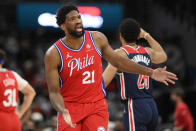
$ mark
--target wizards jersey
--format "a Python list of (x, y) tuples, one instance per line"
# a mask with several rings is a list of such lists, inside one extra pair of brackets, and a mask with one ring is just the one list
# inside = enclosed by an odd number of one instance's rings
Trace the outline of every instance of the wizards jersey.
[[(152, 80), (149, 76), (138, 74), (134, 74), (123, 72), (117, 76), (118, 82), (118, 87), (120, 87), (121, 94), (121, 98), (124, 100), (128, 99), (129, 98), (143, 98), (152, 97)], [(145, 66), (151, 68), (152, 68), (152, 65), (150, 57), (147, 51), (144, 47), (140, 46), (136, 49), (128, 45), (124, 45), (126, 46), (122, 46), (121, 48), (127, 55), (129, 59), (143, 66)]]
[(16, 106), (17, 106), (18, 96), (18, 84), (16, 79), (12, 71), (8, 70), (1, 70), (0, 73), (0, 113), (1, 111), (6, 112), (15, 112)]
[(83, 38), (83, 41), (80, 48), (78, 49), (72, 49), (66, 45), (67, 44), (62, 41), (62, 39), (58, 40), (54, 45), (58, 51), (60, 56), (61, 62), (61, 66), (59, 72), (60, 80), (60, 92), (65, 102), (73, 102), (84, 103), (95, 102), (104, 98), (105, 93), (105, 88), (102, 76), (102, 63), (101, 58), (102, 58), (101, 54), (94, 43), (92, 35), (90, 31), (85, 31)]

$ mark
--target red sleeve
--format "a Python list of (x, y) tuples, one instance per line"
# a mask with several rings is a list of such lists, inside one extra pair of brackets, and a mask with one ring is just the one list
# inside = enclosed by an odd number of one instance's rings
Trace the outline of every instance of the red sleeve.
[(186, 127), (188, 123), (186, 122), (188, 121), (186, 115), (188, 112), (186, 109), (187, 108), (181, 108), (177, 109), (177, 110), (175, 114), (175, 126), (178, 127), (182, 127), (182, 128)]

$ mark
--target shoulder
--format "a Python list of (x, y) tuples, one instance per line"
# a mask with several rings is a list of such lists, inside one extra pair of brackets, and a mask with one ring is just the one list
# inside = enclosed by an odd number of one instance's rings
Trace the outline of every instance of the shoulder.
[(13, 74), (16, 79), (21, 78), (22, 78), (17, 72), (12, 70), (7, 70), (9, 71)]
[(46, 51), (45, 55), (44, 59), (45, 57), (45, 60), (49, 60), (54, 59), (55, 60), (56, 58), (56, 60), (60, 59), (59, 56), (58, 52), (55, 46), (53, 45)]
[(181, 112), (188, 109), (188, 106), (184, 103), (180, 103), (182, 104), (177, 105), (177, 109), (180, 113)]
[(105, 40), (107, 40), (107, 37), (105, 36), (106, 35), (98, 31), (91, 31), (92, 35), (94, 40), (102, 40), (100, 41)]
[(15, 71), (11, 71), (15, 77), (17, 81), (18, 85), (18, 87), (19, 91), (20, 91), (28, 85), (29, 83), (24, 79), (16, 72)]
[(127, 57), (127, 53), (121, 48), (117, 49), (116, 48), (115, 52), (122, 56)]
[(12, 70), (10, 70), (16, 78), (16, 79), (21, 78), (23, 79), (18, 73)]

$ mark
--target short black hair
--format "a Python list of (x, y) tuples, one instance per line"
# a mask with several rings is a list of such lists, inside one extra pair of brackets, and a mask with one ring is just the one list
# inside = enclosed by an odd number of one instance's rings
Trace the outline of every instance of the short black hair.
[(4, 52), (1, 48), (0, 50), (0, 63), (1, 65), (3, 61), (4, 62), (6, 58), (6, 55), (5, 50)]
[(64, 23), (66, 19), (66, 15), (70, 12), (74, 10), (77, 10), (75, 11), (79, 12), (78, 8), (74, 5), (70, 4), (71, 5), (64, 5), (60, 8), (57, 10), (56, 19), (58, 20), (56, 22), (60, 27), (62, 23), (63, 24)]
[(119, 30), (121, 34), (125, 41), (129, 43), (132, 42), (136, 42), (138, 37), (140, 33), (140, 25), (136, 20), (129, 18), (124, 19), (122, 22), (121, 22)]
[(181, 97), (182, 99), (184, 96), (184, 90), (182, 88), (178, 87), (179, 88), (173, 88), (172, 90), (172, 94), (174, 94)]

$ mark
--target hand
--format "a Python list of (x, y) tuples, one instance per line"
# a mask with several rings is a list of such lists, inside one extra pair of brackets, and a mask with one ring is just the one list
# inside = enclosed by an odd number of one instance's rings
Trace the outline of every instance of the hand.
[(22, 114), (17, 110), (14, 112), (18, 115), (19, 119), (22, 117)]
[(178, 80), (178, 79), (176, 75), (170, 72), (166, 71), (166, 67), (162, 68), (158, 68), (154, 70), (152, 75), (151, 78), (155, 80), (163, 83), (168, 86), (169, 85), (168, 82), (172, 84), (175, 84), (175, 81), (173, 80)]
[(73, 124), (71, 120), (71, 117), (68, 110), (66, 108), (65, 110), (62, 114), (62, 116), (66, 124), (73, 128), (75, 128), (76, 124)]
[(144, 30), (141, 28), (140, 29), (139, 40), (141, 38), (145, 38), (146, 36), (145, 35), (149, 34)]

